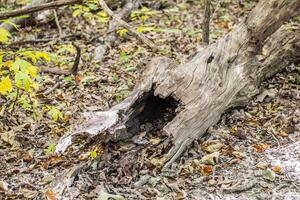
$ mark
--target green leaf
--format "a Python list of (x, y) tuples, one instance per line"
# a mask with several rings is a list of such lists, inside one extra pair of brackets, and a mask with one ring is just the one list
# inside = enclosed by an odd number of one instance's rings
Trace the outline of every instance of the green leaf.
[(17, 58), (13, 64), (12, 67), (12, 69), (15, 73), (20, 72), (20, 71), (33, 77), (36, 77), (37, 73), (37, 68), (30, 63), (22, 59), (18, 58)]
[(120, 58), (121, 62), (128, 62), (130, 58), (130, 57), (126, 52), (122, 51), (121, 53), (120, 51)]
[(7, 20), (3, 20), (3, 23), (13, 26), (16, 30), (19, 30), (18, 25), (14, 23), (9, 19), (5, 19)]
[(29, 76), (25, 73), (21, 72), (17, 72), (15, 75), (15, 81), (16, 85), (18, 88), (22, 88), (22, 86), (24, 86), (24, 90), (27, 91), (29, 91), (32, 81)]
[(83, 13), (81, 9), (77, 9), (73, 11), (72, 16), (75, 17), (76, 17), (82, 14)]
[(12, 90), (12, 83), (8, 75), (7, 77), (1, 80), (0, 83), (0, 93), (3, 95), (7, 94), (7, 92), (11, 92)]
[(9, 40), (11, 36), (11, 35), (6, 29), (2, 28), (0, 28), (0, 43), (7, 43)]
[(56, 107), (52, 106), (48, 112), (48, 113), (52, 118), (55, 122), (56, 121), (63, 118), (63, 116), (61, 112)]
[(140, 26), (137, 28), (137, 32), (144, 33), (145, 32), (149, 32), (155, 29), (154, 27), (150, 27)]
[(44, 59), (45, 61), (50, 62), (51, 58), (50, 60), (50, 55), (48, 53), (44, 52), (36, 52), (35, 55), (38, 60)]
[(137, 71), (137, 68), (132, 66), (129, 67), (125, 69), (127, 70), (125, 71), (129, 72), (133, 72)]
[(46, 150), (45, 148), (45, 152), (47, 155), (50, 154), (54, 153), (56, 149), (56, 145), (54, 144), (50, 144), (47, 148)]
[(96, 158), (97, 156), (97, 152), (94, 150), (90, 152), (89, 155), (92, 159)]

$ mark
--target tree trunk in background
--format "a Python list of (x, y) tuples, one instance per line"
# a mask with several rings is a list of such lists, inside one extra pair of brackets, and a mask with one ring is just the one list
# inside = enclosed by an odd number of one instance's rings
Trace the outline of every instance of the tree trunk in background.
[(148, 65), (143, 77), (129, 97), (106, 112), (87, 113), (87, 122), (75, 129), (72, 134), (62, 139), (57, 146), (56, 152), (62, 152), (71, 144), (75, 136), (86, 134), (93, 136), (101, 136), (101, 141), (120, 140), (129, 137), (138, 132), (141, 124), (150, 119), (164, 116), (159, 113), (170, 112), (175, 114), (163, 120), (162, 133), (168, 135), (173, 146), (165, 157), (166, 167), (176, 160), (192, 141), (202, 136), (209, 127), (217, 123), (221, 116), (227, 109), (243, 105), (249, 101), (254, 95), (258, 94), (258, 89), (261, 81), (275, 74), (290, 62), (299, 60), (300, 38), (299, 29), (291, 30), (284, 26), (280, 29), (282, 24), (300, 9), (300, 0), (272, 0), (266, 1), (262, 0), (258, 4), (244, 21), (237, 26), (229, 33), (217, 42), (199, 50), (195, 54), (187, 63), (177, 66), (168, 58), (155, 58)]

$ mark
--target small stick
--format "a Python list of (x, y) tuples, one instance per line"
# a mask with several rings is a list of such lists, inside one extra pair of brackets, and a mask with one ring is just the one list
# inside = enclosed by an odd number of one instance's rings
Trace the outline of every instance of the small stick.
[(49, 94), (54, 90), (60, 86), (60, 82), (57, 82), (54, 86), (42, 93), (44, 95), (48, 95)]
[(210, 6), (211, 8), (211, 0), (205, 0), (205, 11), (203, 23), (203, 41), (207, 46), (209, 43), (210, 27), (210, 23), (211, 11)]
[(122, 25), (122, 26), (128, 30), (133, 34), (137, 36), (141, 41), (147, 45), (152, 49), (155, 51), (157, 51), (158, 50), (154, 43), (142, 34), (133, 29), (128, 23), (124, 21), (118, 16), (114, 14), (112, 10), (108, 7), (104, 0), (99, 0), (99, 3), (104, 11), (110, 16), (117, 22)]
[(59, 35), (59, 39), (63, 38), (62, 37), (62, 29), (59, 22), (56, 10), (53, 10), (54, 14), (55, 22), (58, 29)]
[(82, 0), (59, 0), (61, 1), (56, 1), (48, 3), (38, 5), (27, 7), (22, 8), (11, 11), (10, 12), (0, 13), (0, 20), (7, 19), (11, 17), (14, 17), (29, 14), (39, 11), (49, 9), (51, 9), (67, 5), (78, 4), (82, 3)]
[(65, 70), (57, 68), (53, 68), (43, 67), (41, 69), (42, 72), (46, 73), (50, 73), (60, 75), (75, 75), (79, 72), (78, 71), (81, 55), (81, 51), (79, 47), (73, 43), (72, 43), (73, 45), (76, 49), (77, 53), (72, 67), (71, 70)]
[(78, 72), (78, 70), (80, 62), (81, 54), (81, 50), (79, 46), (74, 43), (71, 44), (75, 47), (76, 51), (76, 55), (75, 60), (73, 64), (73, 66), (70, 73), (74, 75), (76, 75)]

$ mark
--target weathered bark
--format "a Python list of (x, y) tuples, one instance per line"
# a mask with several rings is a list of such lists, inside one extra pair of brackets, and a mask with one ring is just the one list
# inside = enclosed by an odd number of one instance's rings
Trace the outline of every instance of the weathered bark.
[[(175, 117), (166, 119), (162, 131), (171, 138), (173, 146), (166, 157), (166, 166), (170, 165), (192, 141), (202, 136), (210, 126), (214, 125), (226, 110), (233, 107), (243, 105), (257, 93), (261, 81), (273, 75), (286, 66), (286, 61), (292, 61), (299, 60), (300, 38), (299, 29), (291, 31), (283, 27), (273, 34), (285, 21), (300, 9), (300, 0), (271, 0), (269, 1), (261, 1), (243, 22), (238, 25), (235, 29), (217, 42), (197, 51), (190, 61), (185, 64), (177, 66), (166, 58), (154, 58), (147, 67), (147, 71), (130, 96), (121, 103), (115, 106), (106, 112), (87, 113), (87, 122), (79, 127), (69, 136), (62, 139), (57, 146), (57, 152), (64, 151), (72, 142), (74, 136), (85, 134), (92, 136), (100, 135), (104, 141), (129, 137), (139, 131), (139, 126), (152, 117), (161, 117), (160, 113), (165, 112), (169, 109), (176, 113)], [(166, 105), (161, 108), (156, 105)]]

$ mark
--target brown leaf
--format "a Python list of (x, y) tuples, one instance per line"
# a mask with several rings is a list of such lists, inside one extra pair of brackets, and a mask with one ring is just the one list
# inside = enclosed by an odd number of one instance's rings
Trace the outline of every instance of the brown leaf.
[(277, 166), (274, 166), (272, 170), (277, 174), (282, 174), (282, 168), (280, 166), (276, 165)]
[(258, 162), (256, 165), (256, 167), (263, 169), (267, 168), (269, 165), (268, 163), (262, 162)]
[(6, 182), (2, 181), (0, 181), (0, 190), (4, 191), (4, 192), (8, 191), (8, 184)]
[(271, 147), (271, 145), (269, 144), (264, 143), (260, 143), (258, 144), (254, 144), (253, 147), (255, 148), (256, 152), (261, 153), (265, 151), (267, 149)]
[(201, 172), (204, 176), (208, 176), (212, 174), (213, 172), (213, 167), (210, 165), (206, 165), (202, 166), (202, 171)]
[(54, 191), (50, 188), (48, 188), (45, 193), (45, 195), (47, 199), (48, 200), (56, 200), (56, 195)]
[(201, 160), (202, 163), (207, 164), (214, 165), (218, 163), (219, 161), (220, 152), (216, 152), (209, 154), (202, 157)]

